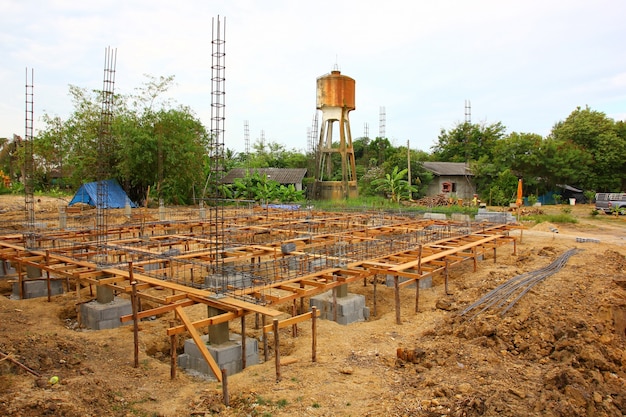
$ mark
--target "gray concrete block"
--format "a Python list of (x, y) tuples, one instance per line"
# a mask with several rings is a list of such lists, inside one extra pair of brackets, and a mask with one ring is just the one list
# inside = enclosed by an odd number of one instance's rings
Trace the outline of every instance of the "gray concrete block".
[(129, 300), (116, 297), (111, 303), (103, 304), (94, 301), (80, 305), (81, 318), (83, 326), (95, 330), (99, 330), (115, 328), (121, 326), (120, 317), (124, 315), (132, 314), (132, 304)]
[[(425, 289), (432, 288), (432, 276), (428, 276), (419, 280), (420, 289)], [(391, 275), (387, 275), (385, 279), (385, 286), (392, 288), (395, 286), (394, 277)], [(409, 284), (402, 288), (415, 288), (415, 282)], [(407, 279), (400, 277), (398, 282), (401, 283), (407, 281)]]
[(451, 215), (451, 219), (455, 221), (468, 222), (470, 221), (470, 216), (466, 214), (458, 213), (452, 213)]
[[(242, 360), (241, 339), (240, 335), (231, 334), (229, 342), (216, 345), (207, 344), (207, 349), (215, 361), (218, 365), (220, 369), (226, 369), (228, 376), (242, 371)], [(178, 356), (178, 363), (180, 367), (188, 371), (197, 372), (206, 376), (212, 379), (212, 372), (193, 339), (187, 339), (184, 343), (184, 353)], [(246, 364), (249, 366), (259, 363), (258, 350), (258, 340), (246, 337)], [(204, 343), (208, 343), (208, 335), (201, 336)]]
[(446, 220), (446, 214), (444, 213), (424, 213), (424, 219), (442, 220)]
[(96, 322), (94, 330), (99, 330), (112, 329), (118, 327), (120, 327), (120, 323), (119, 318), (118, 319), (100, 320)]
[(189, 368), (190, 358), (189, 354), (185, 353), (178, 355), (177, 360), (178, 365), (179, 367), (184, 369)]
[[(23, 290), (22, 295), (24, 299), (43, 297), (47, 297), (48, 293), (46, 280), (25, 280), (22, 282), (23, 286)], [(50, 292), (51, 296), (62, 294), (64, 292), (61, 280), (50, 280)], [(19, 282), (14, 282), (12, 286), (12, 294), (13, 298), (19, 298)]]
[(475, 221), (480, 222), (486, 222), (500, 224), (504, 224), (515, 223), (516, 221), (515, 217), (511, 213), (507, 212), (489, 212), (487, 211), (483, 212), (479, 211), (479, 213), (475, 217)]
[[(365, 304), (365, 297), (361, 295), (348, 293), (346, 297), (337, 298), (337, 323), (342, 324), (348, 324), (353, 322), (365, 320), (364, 310)], [(334, 308), (333, 304), (332, 291), (327, 292), (310, 298), (310, 307), (316, 307), (320, 312), (320, 318), (328, 320), (334, 320)]]

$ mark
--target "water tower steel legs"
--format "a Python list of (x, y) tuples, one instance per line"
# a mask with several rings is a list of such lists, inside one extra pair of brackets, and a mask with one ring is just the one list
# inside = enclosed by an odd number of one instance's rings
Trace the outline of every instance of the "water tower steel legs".
[[(358, 192), (356, 180), (356, 172), (354, 150), (352, 143), (348, 114), (351, 109), (336, 107), (325, 107), (323, 110), (323, 117), (318, 150), (320, 156), (317, 171), (316, 186), (319, 192), (319, 198), (324, 199), (343, 199), (357, 196)], [(333, 164), (332, 157), (336, 153), (340, 154), (341, 161), (341, 181), (335, 181), (329, 180), (333, 174)], [(339, 122), (339, 142), (338, 147), (333, 147), (333, 126), (335, 122)]]

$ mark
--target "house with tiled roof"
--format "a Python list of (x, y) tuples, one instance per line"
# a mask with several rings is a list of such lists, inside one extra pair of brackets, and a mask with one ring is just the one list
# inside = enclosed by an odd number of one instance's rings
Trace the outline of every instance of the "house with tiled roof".
[(301, 191), (303, 180), (307, 172), (307, 168), (234, 168), (229, 171), (226, 176), (222, 178), (221, 182), (224, 184), (233, 184), (236, 179), (244, 178), (249, 174), (257, 172), (262, 176), (266, 175), (267, 178), (275, 181), (282, 185), (286, 185), (293, 184), (297, 191)]
[(434, 196), (440, 194), (444, 194), (453, 197), (463, 199), (468, 201), (472, 199), (474, 193), (476, 188), (473, 179), (474, 176), (470, 169), (469, 164), (465, 163), (447, 162), (423, 162), (423, 167), (434, 175), (434, 179), (429, 185), (427, 192), (427, 196)]

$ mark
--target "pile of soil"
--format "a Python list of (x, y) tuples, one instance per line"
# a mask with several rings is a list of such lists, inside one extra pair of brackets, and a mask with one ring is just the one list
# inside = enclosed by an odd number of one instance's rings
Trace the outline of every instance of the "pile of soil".
[[(277, 382), (272, 351), (268, 362), (252, 366), (228, 378), (230, 406), (222, 405), (222, 384), (180, 371), (170, 380), (169, 351), (171, 343), (165, 332), (172, 315), (140, 323), (140, 363), (134, 368), (132, 325), (99, 332), (76, 327), (76, 293), (68, 293), (47, 299), (11, 300), (11, 282), (0, 278), (0, 352), (9, 356), (0, 355), (0, 414), (15, 416), (271, 416), (620, 416), (626, 414), (626, 224), (623, 218), (590, 215), (591, 206), (574, 206), (578, 224), (541, 225), (518, 232), (517, 254), (511, 245), (499, 249), (496, 264), (491, 257), (479, 263), (475, 273), (470, 263), (451, 270), (447, 295), (441, 277), (434, 277), (432, 289), (420, 290), (420, 312), (414, 313), (415, 292), (409, 288), (401, 290), (402, 325), (395, 324), (394, 290), (378, 284), (375, 314), (367, 321), (344, 326), (328, 321), (318, 321), (317, 362), (311, 362), (311, 324), (300, 324), (295, 338), (289, 329), (281, 330), (282, 379)], [(540, 282), (503, 316), (498, 309), (488, 309), (477, 315), (459, 315), (463, 309), (499, 285), (516, 276), (545, 267), (570, 248), (582, 249), (559, 271)], [(363, 294), (370, 309), (373, 305), (372, 285), (352, 284), (348, 291)], [(261, 338), (260, 330), (254, 329), (254, 317), (249, 317), (247, 336)], [(188, 309), (192, 318), (207, 314), (201, 305)], [(578, 242), (576, 237), (594, 237), (594, 242)], [(231, 322), (233, 332), (240, 332), (240, 322)], [(49, 383), (52, 376), (58, 377), (58, 383)]]

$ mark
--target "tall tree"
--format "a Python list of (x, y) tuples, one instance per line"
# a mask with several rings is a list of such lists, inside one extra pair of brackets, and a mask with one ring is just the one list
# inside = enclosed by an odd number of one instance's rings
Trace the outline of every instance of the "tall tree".
[(162, 198), (165, 202), (181, 204), (191, 203), (195, 190), (199, 191), (204, 184), (203, 165), (203, 156), (207, 154), (208, 146), (208, 134), (201, 122), (194, 117), (189, 110), (182, 107), (178, 109), (162, 110), (144, 113), (139, 120), (131, 117), (120, 117), (118, 122), (120, 162), (117, 166), (121, 181), (130, 184), (133, 194), (144, 195), (150, 185), (157, 198)]
[(626, 183), (626, 138), (623, 132), (622, 125), (616, 123), (601, 112), (595, 111), (587, 107), (583, 108), (577, 107), (566, 119), (555, 124), (550, 135), (552, 139), (563, 144), (571, 144), (587, 154), (584, 158), (577, 161), (572, 161), (578, 169), (586, 174), (577, 185), (590, 189), (595, 189), (599, 191), (621, 191)]
[[(492, 158), (488, 163), (486, 158), (481, 158), (474, 166), (477, 171), (474, 172), (480, 194), (484, 193), (489, 183), (495, 180), (498, 173), (507, 169), (518, 178), (523, 178), (524, 188), (533, 194), (544, 193), (546, 189), (540, 188), (541, 180), (548, 173), (545, 169), (543, 139), (540, 135), (532, 133), (523, 133), (513, 132), (497, 141), (493, 149)], [(486, 163), (492, 164), (487, 168)]]
[(441, 129), (437, 142), (432, 148), (433, 158), (438, 161), (451, 162), (461, 162), (476, 161), (482, 156), (486, 155), (491, 158), (493, 149), (497, 141), (503, 137), (507, 128), (499, 122), (490, 125), (480, 124), (472, 124), (468, 122), (457, 124), (456, 127), (448, 131)]

